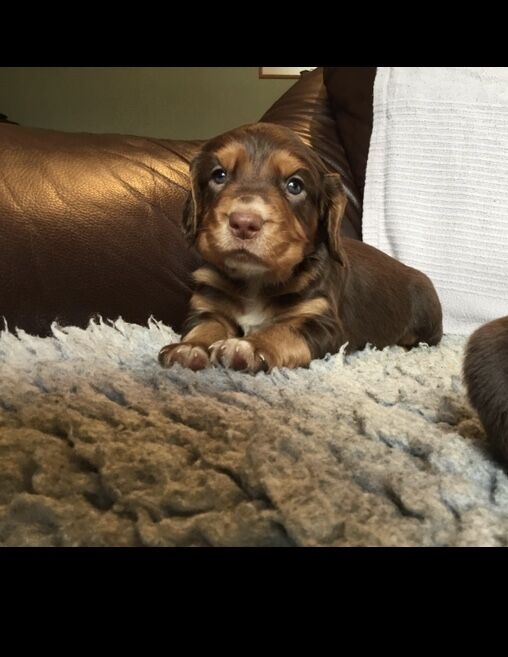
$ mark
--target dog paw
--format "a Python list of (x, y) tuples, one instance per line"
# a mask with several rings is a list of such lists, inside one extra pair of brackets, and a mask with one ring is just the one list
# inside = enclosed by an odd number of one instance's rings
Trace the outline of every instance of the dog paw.
[(204, 347), (190, 343), (176, 343), (164, 347), (160, 350), (158, 358), (162, 367), (168, 368), (177, 363), (186, 368), (196, 371), (210, 367), (210, 358)]
[(211, 364), (220, 365), (227, 368), (252, 373), (256, 373), (262, 370), (266, 371), (268, 369), (266, 359), (255, 347), (249, 340), (233, 338), (222, 340), (216, 342), (209, 347)]

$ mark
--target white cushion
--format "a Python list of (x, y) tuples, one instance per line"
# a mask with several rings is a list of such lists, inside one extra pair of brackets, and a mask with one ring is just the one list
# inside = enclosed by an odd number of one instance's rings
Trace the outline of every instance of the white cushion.
[(450, 67), (380, 67), (377, 73), (374, 91), (374, 121), (366, 177), (363, 225), (363, 240), (399, 260), (426, 273), (435, 285), (443, 305), (445, 333), (469, 334), (483, 323), (508, 313), (508, 68)]

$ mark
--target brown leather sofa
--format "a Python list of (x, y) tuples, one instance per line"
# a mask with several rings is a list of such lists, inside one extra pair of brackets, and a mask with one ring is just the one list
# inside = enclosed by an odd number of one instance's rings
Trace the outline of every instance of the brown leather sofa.
[[(198, 256), (187, 247), (179, 226), (182, 207), (189, 188), (188, 166), (200, 142), (151, 139), (130, 136), (56, 132), (0, 123), (0, 318), (4, 316), (10, 329), (18, 327), (33, 334), (48, 335), (52, 321), (85, 327), (92, 316), (114, 319), (120, 316), (126, 321), (144, 324), (151, 315), (179, 331), (190, 294), (190, 273), (198, 263)], [(375, 71), (374, 67), (330, 67), (305, 74), (260, 120), (289, 126), (317, 151), (331, 171), (341, 173), (350, 199), (342, 229), (345, 234), (361, 240), (361, 213), (366, 161), (372, 122), (372, 93)]]

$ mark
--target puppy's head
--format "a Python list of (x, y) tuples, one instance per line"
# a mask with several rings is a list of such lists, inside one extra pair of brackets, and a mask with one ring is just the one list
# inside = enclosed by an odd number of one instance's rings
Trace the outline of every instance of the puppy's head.
[(326, 243), (331, 257), (344, 264), (340, 235), (340, 225), (346, 205), (346, 198), (339, 174), (327, 174), (319, 157), (289, 129), (271, 124), (255, 124), (237, 129), (219, 136), (206, 143), (191, 164), (192, 189), (184, 209), (183, 226), (187, 237), (205, 259), (233, 277), (244, 278), (263, 276), (269, 280), (282, 282), (289, 278), (294, 268), (322, 242)]

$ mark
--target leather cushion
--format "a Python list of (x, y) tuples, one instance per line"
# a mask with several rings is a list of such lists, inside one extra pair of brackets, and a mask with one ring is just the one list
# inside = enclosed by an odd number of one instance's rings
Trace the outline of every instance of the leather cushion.
[(376, 67), (325, 67), (323, 74), (324, 82), (332, 108), (339, 137), (349, 163), (361, 206), (362, 205), (365, 182), (365, 176), (373, 119), (373, 90), (376, 71)]
[(150, 314), (178, 328), (184, 319), (190, 291), (189, 273), (197, 264), (196, 256), (187, 248), (179, 226), (181, 209), (188, 190), (188, 163), (199, 144), (170, 142), (112, 135), (73, 134), (0, 125), (0, 242), (3, 248), (0, 263), (0, 314), (6, 317), (10, 328), (19, 327), (36, 334), (47, 335), (51, 321), (57, 319), (64, 324), (86, 325), (90, 316), (99, 314), (106, 318), (121, 316), (127, 321), (145, 324)]

